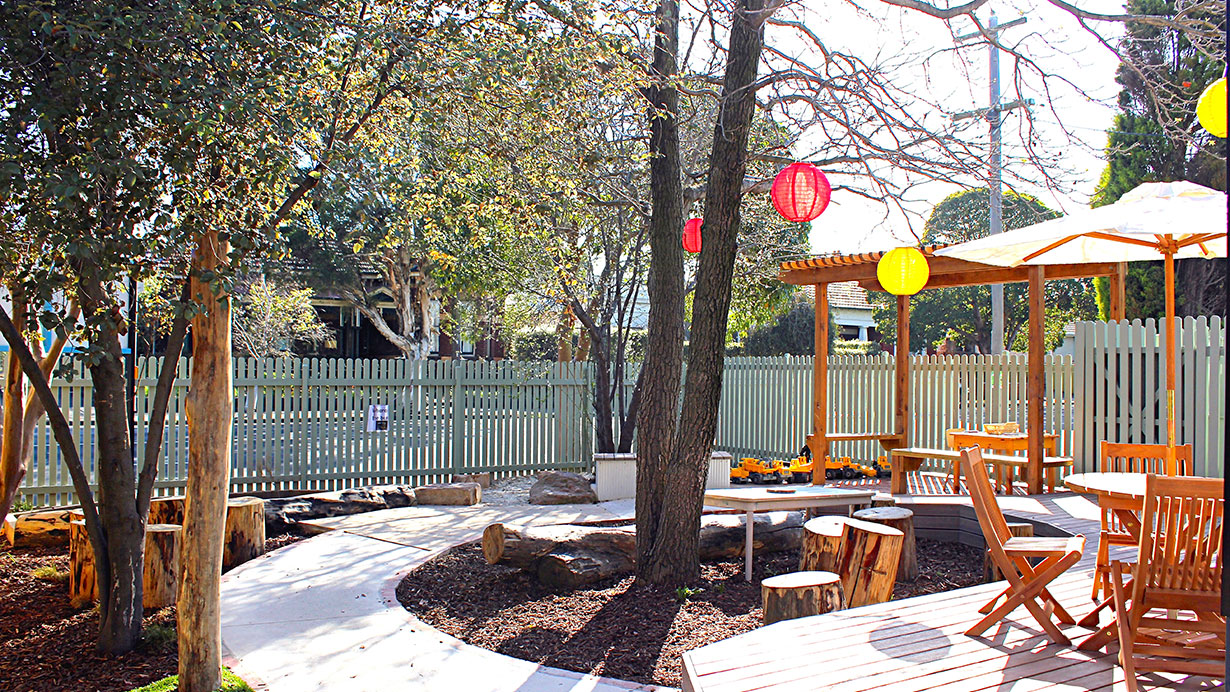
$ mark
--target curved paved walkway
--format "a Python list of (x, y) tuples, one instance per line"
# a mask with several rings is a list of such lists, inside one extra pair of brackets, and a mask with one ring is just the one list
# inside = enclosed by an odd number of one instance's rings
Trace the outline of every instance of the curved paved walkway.
[(222, 634), (226, 663), (256, 688), (275, 692), (397, 690), (424, 690), (448, 692), (617, 692), (665, 689), (554, 669), (467, 645), (422, 623), (404, 610), (396, 600), (394, 590), (404, 574), (454, 544), (478, 538), (489, 523), (549, 524), (631, 517), (631, 502), (598, 505), (545, 507), (412, 507), (310, 522), (330, 532), (290, 545), (225, 574), (222, 586)]

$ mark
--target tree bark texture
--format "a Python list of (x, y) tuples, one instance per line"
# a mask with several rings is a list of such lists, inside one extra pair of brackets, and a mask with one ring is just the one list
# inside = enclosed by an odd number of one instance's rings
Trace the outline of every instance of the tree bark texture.
[(222, 568), (228, 569), (248, 561), (264, 553), (265, 534), (264, 501), (254, 497), (229, 498), (226, 508), (225, 538)]
[(151, 524), (146, 527), (145, 548), (145, 557), (143, 569), (143, 608), (156, 609), (176, 604), (181, 566), (181, 554), (182, 526), (170, 524)]
[(651, 195), (650, 244), (652, 260), (648, 278), (649, 297), (648, 336), (638, 420), (636, 512), (636, 559), (638, 580), (660, 584), (681, 583), (695, 579), (699, 574), (696, 539), (701, 508), (690, 491), (687, 472), (673, 462), (681, 381), (684, 320), (683, 253), (679, 238), (684, 223), (678, 124), (678, 92), (671, 82), (677, 71), (679, 8), (677, 0), (660, 0), (656, 17), (654, 54), (649, 76), (651, 83), (643, 90), (648, 106), (650, 137), (650, 183)]
[(912, 510), (896, 506), (864, 509), (854, 512), (853, 517), (860, 520), (882, 524), (901, 531), (903, 535), (900, 563), (897, 576), (899, 580), (911, 582), (917, 579), (919, 575), (915, 534)]
[[(701, 254), (693, 305), (688, 368), (681, 413), (669, 444), (655, 445), (646, 456), (646, 469), (638, 468), (638, 508), (644, 508), (640, 485), (655, 487), (658, 496), (645, 492), (653, 520), (643, 522), (654, 533), (638, 536), (644, 548), (638, 548), (638, 577), (656, 584), (682, 584), (699, 578), (697, 539), (704, 484), (714, 436), (723, 374), (726, 332), (746, 162), (748, 137), (755, 108), (755, 80), (763, 43), (764, 0), (740, 0), (733, 7), (727, 64), (713, 140), (704, 213), (705, 242)], [(643, 436), (645, 422), (675, 417), (676, 402), (656, 398), (641, 418)], [(677, 220), (670, 229), (675, 256), (679, 253), (681, 223)], [(658, 264), (659, 226), (654, 226), (653, 264)], [(653, 314), (650, 318), (651, 352), (655, 351)], [(677, 157), (673, 171), (677, 183), (679, 170)], [(651, 287), (651, 304), (660, 299)], [(642, 524), (638, 510), (638, 533)], [(671, 288), (682, 289), (677, 281)], [(677, 35), (677, 19), (672, 27)]]
[(144, 535), (144, 517), (136, 511), (137, 485), (130, 438), (126, 378), (120, 338), (122, 332), (117, 305), (109, 289), (88, 267), (78, 267), (78, 299), (87, 323), (94, 327), (97, 341), (91, 344), (96, 356), (90, 366), (97, 440), (96, 461), (98, 472), (98, 510), (105, 546), (104, 554), (95, 553), (100, 599), (100, 626), (99, 649), (114, 654), (130, 651), (139, 642), (142, 624), (142, 574)]
[[(636, 553), (636, 528), (569, 525), (534, 527), (517, 527), (501, 524), (491, 524), (484, 531), (481, 543), (487, 563), (516, 567), (535, 573), (540, 582), (554, 586), (573, 587), (630, 572), (634, 569)], [(700, 560), (728, 559), (742, 556), (745, 544), (745, 530), (740, 515), (712, 515), (704, 517), (697, 538)], [(797, 512), (771, 512), (757, 515), (753, 527), (753, 546), (756, 553), (777, 552), (799, 548), (801, 539), (802, 514)]]
[(841, 575), (848, 606), (852, 608), (870, 604), (886, 602), (890, 599), (897, 574), (903, 536), (902, 532), (886, 526), (844, 517), (826, 516), (808, 521), (804, 526), (801, 551), (800, 570), (833, 572)]
[[(22, 422), (24, 418), (24, 378), (16, 351), (10, 349), (7, 355), (8, 361), (4, 381), (2, 418), (0, 422), (0, 488), (0, 517), (6, 516), (13, 506), (26, 472), (26, 465), (23, 453), (24, 442)], [(13, 322), (21, 328), (25, 327), (28, 306), (20, 287), (10, 286), (8, 290), (12, 300)]]
[(845, 609), (846, 603), (840, 575), (831, 572), (812, 571), (790, 573), (765, 579), (761, 582), (763, 613), (763, 623), (767, 625), (783, 620), (822, 614)]
[(205, 310), (192, 319), (193, 366), (186, 406), (190, 434), (184, 523), (182, 540), (183, 570), (178, 599), (179, 684), (181, 692), (213, 692), (221, 683), (220, 584), (230, 456), (233, 399), (230, 336), (230, 310), (227, 296), (217, 294), (199, 278), (202, 271), (215, 271), (226, 261), (227, 243), (219, 240), (216, 229), (200, 235), (194, 250), (191, 297)]
[(149, 506), (148, 519), (148, 524), (169, 524), (184, 525), (185, 498), (181, 496), (169, 496), (152, 499)]

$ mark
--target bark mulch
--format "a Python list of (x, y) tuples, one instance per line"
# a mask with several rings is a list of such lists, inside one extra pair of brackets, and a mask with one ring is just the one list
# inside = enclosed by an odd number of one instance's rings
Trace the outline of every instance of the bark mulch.
[[(99, 612), (95, 606), (78, 610), (69, 606), (67, 588), (68, 557), (66, 548), (37, 548), (15, 549), (0, 546), (0, 689), (9, 692), (125, 692), (176, 673), (175, 607), (146, 612), (144, 619), (145, 630), (150, 636), (138, 649), (118, 657), (107, 656), (96, 651)], [(33, 577), (32, 572), (41, 567), (50, 567), (63, 575), (63, 581)], [(302, 538), (287, 534), (267, 540), (266, 549), (272, 550)]]
[[(571, 591), (547, 588), (517, 568), (486, 564), (477, 542), (456, 547), (415, 570), (399, 584), (396, 595), (403, 606), (425, 622), (472, 645), (557, 668), (632, 681), (678, 687), (681, 683), (681, 654), (686, 651), (758, 628), (762, 620), (760, 582), (763, 578), (797, 570), (798, 551), (756, 556), (751, 584), (743, 580), (743, 560), (703, 564), (701, 582), (690, 589), (674, 590), (635, 584), (633, 577), (609, 580)], [(964, 545), (918, 539), (919, 581), (896, 585), (894, 599), (944, 591), (982, 583), (982, 551)]]

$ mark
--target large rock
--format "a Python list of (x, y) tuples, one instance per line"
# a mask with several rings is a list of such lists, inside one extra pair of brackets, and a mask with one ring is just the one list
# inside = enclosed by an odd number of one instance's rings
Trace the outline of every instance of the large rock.
[(595, 503), (599, 500), (593, 488), (585, 477), (578, 473), (557, 471), (543, 471), (529, 492), (529, 503), (539, 505), (581, 504)]
[(444, 483), (421, 486), (415, 489), (416, 496), (420, 505), (445, 505), (466, 506), (478, 504), (481, 500), (481, 486), (475, 482), (463, 482), (461, 483)]
[(377, 486), (266, 500), (264, 506), (267, 535), (276, 535), (284, 532), (297, 522), (305, 520), (354, 514), (392, 508), (412, 506), (416, 504), (415, 490), (410, 486)]
[(474, 482), (478, 483), (483, 489), (490, 488), (492, 479), (490, 471), (481, 473), (455, 474), (451, 477), (451, 482), (455, 483)]

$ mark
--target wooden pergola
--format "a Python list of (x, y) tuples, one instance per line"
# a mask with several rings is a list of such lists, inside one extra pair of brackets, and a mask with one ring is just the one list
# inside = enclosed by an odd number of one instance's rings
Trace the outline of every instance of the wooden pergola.
[[(806, 440), (814, 460), (812, 484), (824, 484), (824, 461), (832, 441), (857, 440), (876, 440), (887, 450), (910, 446), (908, 369), (909, 369), (909, 296), (897, 296), (897, 330), (896, 335), (893, 431), (831, 431), (827, 429), (828, 318), (829, 312), (827, 289), (830, 283), (854, 281), (867, 290), (884, 291), (876, 277), (877, 266), (883, 251), (848, 255), (833, 255), (782, 263), (779, 278), (787, 284), (815, 287), (815, 347), (813, 397), (813, 432)], [(1040, 265), (1008, 268), (933, 255), (942, 245), (921, 248), (929, 263), (930, 277), (923, 290), (935, 288), (1029, 282), (1029, 345), (1026, 428), (1030, 435), (1027, 454), (1026, 480), (1029, 494), (1041, 494), (1043, 481), (1044, 361), (1044, 281), (1105, 276), (1110, 280), (1110, 319), (1123, 319), (1125, 263)]]

